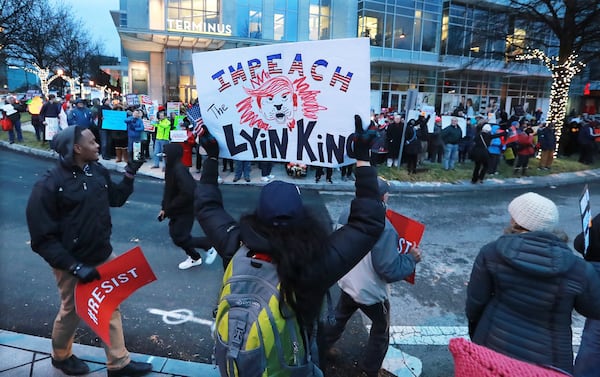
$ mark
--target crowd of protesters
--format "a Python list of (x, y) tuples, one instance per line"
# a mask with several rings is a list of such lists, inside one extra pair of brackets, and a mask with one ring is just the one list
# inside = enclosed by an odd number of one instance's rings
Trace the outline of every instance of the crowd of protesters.
[[(574, 256), (559, 229), (558, 208), (552, 201), (533, 192), (516, 197), (508, 206), (510, 223), (504, 235), (481, 249), (474, 264), (467, 292), (466, 310), (470, 336), (474, 342), (514, 358), (584, 376), (583, 369), (595, 372), (594, 361), (597, 357), (600, 280), (591, 262), (597, 262), (597, 228), (593, 228), (593, 242), (586, 248), (579, 236), (575, 247), (585, 255), (585, 260)], [(60, 99), (50, 95), (40, 108), (34, 125), (37, 140), (46, 142), (45, 127), (53, 117), (63, 130), (71, 128), (72, 133), (62, 132), (54, 140), (54, 149), (60, 154), (62, 163), (72, 160), (78, 165), (61, 167), (85, 170), (90, 164), (103, 171), (94, 159), (100, 149), (102, 159), (126, 163), (124, 183), (128, 192), (119, 199), (120, 206), (133, 190), (133, 178), (144, 160), (152, 160), (154, 168), (167, 167), (167, 180), (159, 220), (170, 217), (170, 235), (189, 257), (178, 266), (183, 269), (213, 261), (218, 253), (226, 263), (235, 254), (244, 233), (221, 231), (232, 220), (222, 213), (216, 222), (212, 206), (220, 209), (218, 147), (207, 145), (192, 132), (192, 123), (189, 119), (178, 122), (160, 106), (155, 119), (148, 115), (144, 106), (129, 106), (116, 99), (95, 100), (90, 104), (83, 100)], [(377, 258), (377, 241), (397, 257), (398, 235), (393, 232), (390, 240), (376, 237), (384, 228), (383, 206), (390, 185), (380, 179), (375, 187), (376, 170), (370, 165), (384, 164), (388, 167), (398, 167), (404, 162), (410, 175), (417, 174), (419, 165), (438, 164), (449, 171), (469, 159), (475, 161), (471, 183), (481, 183), (487, 174), (496, 174), (500, 159), (513, 166), (515, 176), (528, 175), (530, 158), (540, 152), (539, 170), (550, 170), (557, 141), (554, 128), (537, 118), (500, 113), (496, 124), (472, 112), (472, 103), (466, 102), (466, 126), (463, 132), (457, 123), (464, 113), (451, 114), (450, 124), (443, 129), (441, 117), (436, 116), (430, 129), (431, 116), (424, 113), (408, 121), (399, 113), (373, 115), (370, 129), (377, 130), (377, 139), (368, 145), (354, 146), (357, 162), (356, 177), (352, 177), (352, 168), (347, 167), (341, 172), (342, 180), (357, 179), (357, 188), (368, 189), (370, 195), (357, 191), (357, 198), (369, 203), (339, 222), (356, 222), (360, 212), (371, 212), (371, 218), (362, 221), (374, 224), (373, 229), (365, 228), (363, 241), (355, 245), (344, 239), (346, 250), (352, 249), (355, 255), (343, 265), (324, 253), (327, 236), (324, 231), (316, 239), (321, 246), (313, 248), (313, 259), (332, 265), (323, 269), (319, 279), (305, 281), (308, 289), (317, 280), (324, 285), (308, 298), (299, 296), (311, 290), (300, 289), (287, 292), (292, 303), (319, 303), (326, 289), (337, 280), (344, 282), (344, 275), (371, 251), (373, 255), (364, 260), (365, 268), (372, 269)], [(299, 191), (294, 185), (277, 181), (265, 186), (256, 215), (242, 219), (242, 226), (250, 224), (269, 242), (286, 233), (287, 222), (307, 219)], [(377, 287), (382, 294), (377, 301), (362, 303), (355, 298), (343, 296), (337, 307), (338, 328), (329, 328), (328, 348), (338, 339), (347, 320), (357, 308), (368, 313), (377, 304), (377, 312), (370, 312), (385, 324), (379, 333), (380, 346), (361, 368), (366, 376), (377, 376), (388, 345), (389, 306), (386, 302), (386, 283), (409, 274), (422, 257), (415, 246), (405, 258), (410, 264)], [(592, 164), (600, 132), (592, 119), (586, 116), (570, 121), (571, 130), (577, 129), (577, 144), (581, 163)], [(142, 375), (150, 372), (151, 365), (130, 360), (120, 329), (114, 336), (124, 356), (118, 359), (107, 353), (110, 375)], [(69, 263), (50, 263), (58, 277), (69, 276), (68, 295), (76, 282), (100, 279), (94, 266), (69, 259)], [(87, 365), (70, 353), (71, 338), (66, 336), (63, 349), (53, 350), (52, 365), (70, 374), (88, 373)], [(50, 230), (38, 228), (36, 205), (44, 201), (34, 195), (27, 216), (34, 241), (32, 248), (46, 257), (52, 251), (46, 243)], [(573, 309), (587, 317), (583, 352), (574, 367), (570, 329)], [(196, 185), (186, 169), (192, 166), (192, 150), (200, 143), (209, 154), (201, 181)], [(1, 108), (2, 116), (13, 124), (12, 142), (22, 142), (20, 122), (14, 115), (14, 102), (10, 99)], [(104, 112), (109, 110), (126, 111), (125, 130), (103, 128)], [(173, 209), (174, 185), (187, 185), (185, 212)], [(195, 238), (190, 234), (194, 217), (193, 208), (196, 218), (207, 232), (207, 237)], [(180, 147), (171, 142), (170, 133), (175, 129), (186, 130), (187, 137)], [(318, 305), (292, 306), (299, 313), (304, 310), (304, 319), (316, 316)], [(291, 256), (290, 279), (304, 266), (313, 266)], [(315, 181), (319, 181), (324, 173), (331, 184), (333, 169), (316, 169)], [(260, 165), (263, 182), (274, 179), (270, 166)], [(266, 249), (265, 254), (274, 259), (290, 257)], [(277, 213), (282, 207), (294, 212), (282, 220)], [(246, 181), (250, 181), (247, 164), (241, 170)], [(78, 321), (72, 321), (66, 335), (74, 332)], [(297, 195), (297, 202), (290, 210), (289, 197)], [(399, 263), (393, 261), (376, 267), (388, 268)], [(265, 208), (274, 213), (262, 220)], [(225, 234), (237, 242), (224, 242)], [(356, 128), (358, 135), (362, 123), (359, 117)], [(339, 270), (324, 280), (331, 272), (333, 265)], [(177, 222), (178, 217), (185, 218), (184, 226)], [(202, 256), (194, 248), (208, 250)], [(306, 249), (298, 248), (297, 254), (302, 256)], [(534, 335), (532, 342), (523, 331)], [(198, 171), (202, 162), (201, 156), (197, 162)], [(234, 183), (241, 178), (236, 172)], [(191, 196), (195, 186), (196, 198)]]

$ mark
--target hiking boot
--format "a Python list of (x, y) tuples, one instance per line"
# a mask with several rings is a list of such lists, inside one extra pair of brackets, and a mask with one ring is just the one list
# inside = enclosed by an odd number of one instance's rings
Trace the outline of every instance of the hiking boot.
[(185, 261), (181, 262), (178, 266), (179, 269), (184, 270), (188, 269), (194, 266), (198, 266), (202, 264), (202, 259), (200, 258), (196, 260), (195, 260), (188, 256), (188, 257)]
[(78, 358), (74, 355), (71, 355), (70, 357), (64, 360), (59, 361), (52, 358), (51, 362), (54, 367), (61, 370), (64, 374), (69, 375), (83, 375), (89, 373), (90, 369), (86, 363)]
[(120, 377), (129, 376), (129, 377), (146, 375), (152, 371), (152, 363), (137, 362), (132, 360), (129, 364), (122, 368), (117, 370), (108, 370), (108, 377)]

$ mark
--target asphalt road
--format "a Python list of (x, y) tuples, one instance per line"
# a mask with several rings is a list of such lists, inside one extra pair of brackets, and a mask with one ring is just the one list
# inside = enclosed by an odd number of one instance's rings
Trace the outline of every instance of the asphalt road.
[[(168, 236), (167, 224), (155, 220), (162, 194), (163, 182), (152, 178), (137, 177), (134, 193), (124, 207), (112, 209), (113, 231), (112, 244), (117, 253), (140, 245), (158, 279), (134, 293), (122, 306), (126, 339), (130, 351), (200, 362), (210, 362), (212, 347), (209, 325), (223, 270), (219, 258), (214, 264), (181, 271), (176, 267), (185, 257), (183, 251), (174, 246)], [(409, 326), (416, 332), (425, 326), (447, 328), (467, 325), (463, 314), (466, 288), (472, 263), (480, 247), (498, 237), (508, 223), (507, 204), (515, 196), (528, 190), (524, 188), (520, 190), (428, 194), (394, 195), (390, 201), (390, 207), (427, 225), (421, 245), (425, 260), (417, 268), (417, 280), (414, 286), (403, 282), (392, 284), (391, 291), (392, 333)], [(0, 149), (0, 178), (3, 182), (0, 205), (0, 328), (49, 338), (59, 302), (52, 274), (46, 263), (30, 249), (28, 232), (25, 219), (25, 207), (32, 185), (55, 162)], [(445, 345), (423, 339), (394, 339), (394, 347), (421, 360), (423, 377), (453, 376), (451, 357)], [(329, 369), (328, 376), (357, 376), (355, 365), (368, 336), (361, 317), (356, 315), (340, 344), (342, 355)], [(572, 239), (581, 230), (577, 203), (583, 188), (581, 184), (535, 190), (557, 202), (561, 216), (561, 224)], [(302, 190), (306, 202), (334, 220), (348, 204), (352, 195)], [(222, 189), (227, 208), (234, 217), (253, 209), (258, 193), (257, 187), (226, 185)], [(83, 326), (77, 334), (77, 342), (100, 346), (99, 339)], [(600, 182), (589, 184), (592, 208), (600, 201)], [(581, 319), (575, 316), (575, 326), (581, 326)], [(201, 234), (200, 228), (196, 225), (193, 232)]]

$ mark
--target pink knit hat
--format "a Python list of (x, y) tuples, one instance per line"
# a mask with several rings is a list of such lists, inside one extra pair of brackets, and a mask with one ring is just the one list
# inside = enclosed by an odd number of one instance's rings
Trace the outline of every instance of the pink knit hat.
[(497, 377), (501, 376), (506, 377), (565, 377), (569, 375), (555, 369), (546, 368), (508, 357), (485, 347), (475, 344), (463, 338), (454, 338), (450, 340), (449, 349), (454, 359), (455, 365), (455, 377)]

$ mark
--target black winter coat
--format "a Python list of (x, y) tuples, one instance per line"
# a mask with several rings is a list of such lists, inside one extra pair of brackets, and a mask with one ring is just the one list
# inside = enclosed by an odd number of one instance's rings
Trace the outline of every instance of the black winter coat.
[[(372, 167), (360, 167), (355, 169), (356, 181), (356, 196), (351, 205), (351, 211), (348, 223), (331, 234), (329, 238), (329, 247), (319, 262), (298, 272), (298, 285), (302, 287), (295, 292), (298, 306), (312, 309), (314, 318), (302, 318), (305, 324), (312, 322), (318, 314), (325, 292), (358, 263), (371, 249), (378, 239), (385, 226), (385, 210), (378, 192), (377, 171)], [(209, 158), (203, 165), (203, 170), (200, 182), (197, 186), (195, 197), (195, 210), (196, 218), (213, 245), (227, 264), (243, 242), (251, 250), (258, 253), (270, 254), (270, 244), (268, 240), (249, 227), (241, 227), (225, 210), (217, 181), (218, 173), (218, 162)]]
[(541, 232), (504, 235), (497, 240), (484, 246), (476, 257), (467, 291), (466, 312), (474, 342), (515, 358), (541, 365), (551, 365), (573, 373), (573, 358), (571, 324), (572, 311), (575, 310), (584, 316), (600, 320), (600, 277), (591, 265), (575, 255), (564, 242), (551, 233)]
[(164, 146), (164, 152), (166, 155), (165, 178), (165, 186), (161, 205), (166, 217), (171, 218), (180, 214), (193, 214), (194, 193), (196, 186), (196, 182), (190, 173), (189, 168), (184, 165), (181, 160), (183, 154), (183, 150), (180, 143), (171, 143)]
[(397, 123), (393, 122), (388, 125), (386, 133), (386, 144), (388, 151), (388, 158), (398, 158), (400, 152), (400, 148), (402, 139), (402, 135), (404, 124), (402, 123)]
[(32, 249), (43, 257), (53, 268), (68, 270), (76, 261), (96, 266), (106, 261), (113, 251), (110, 242), (112, 226), (111, 222), (110, 207), (119, 207), (124, 204), (133, 191), (133, 179), (125, 177), (117, 184), (113, 182), (107, 169), (97, 162), (89, 163), (85, 172), (77, 166), (70, 167), (62, 160), (57, 166), (43, 176), (33, 187), (26, 209), (27, 221), (30, 233)]

